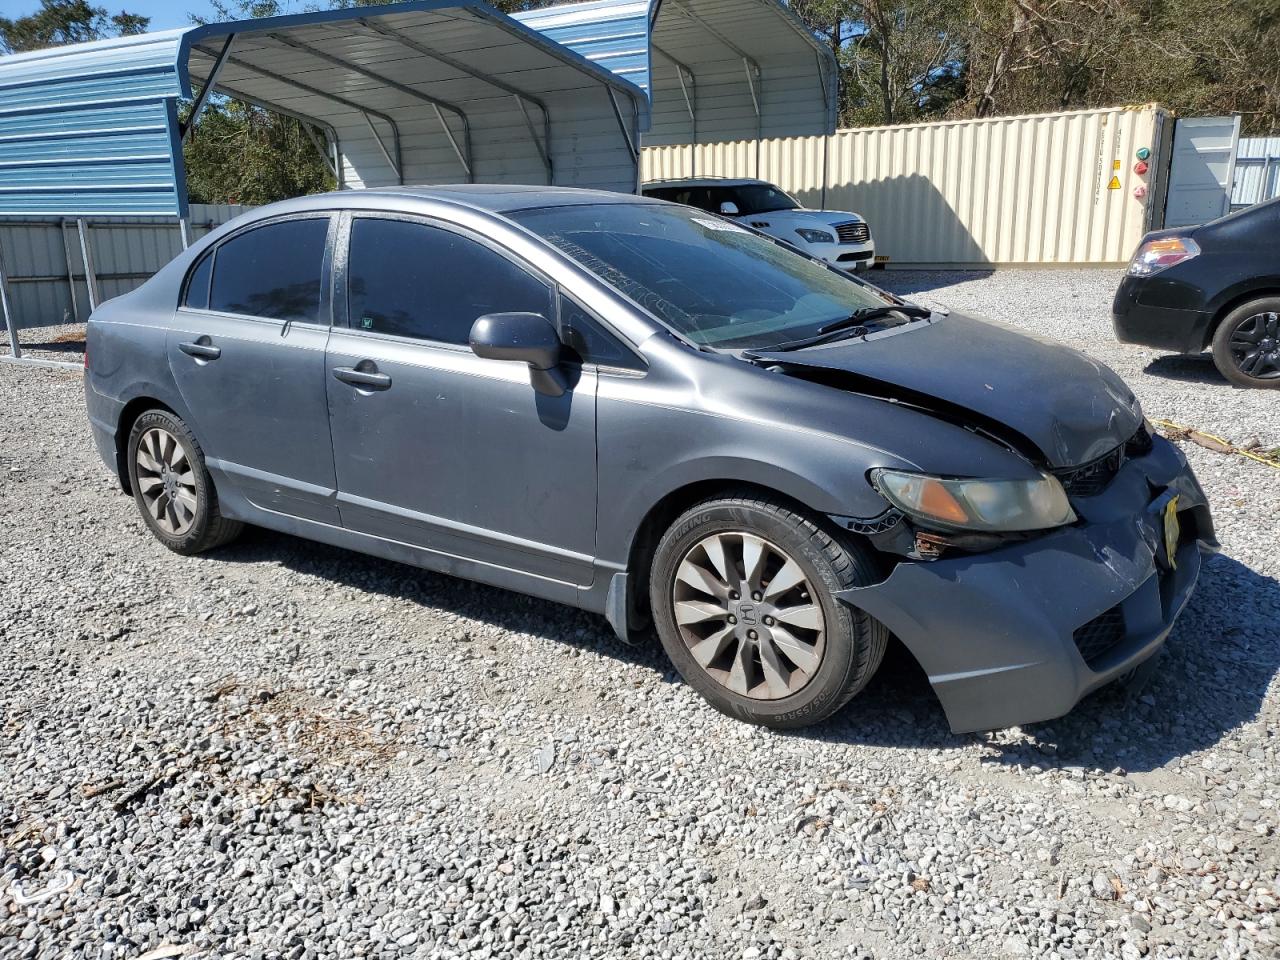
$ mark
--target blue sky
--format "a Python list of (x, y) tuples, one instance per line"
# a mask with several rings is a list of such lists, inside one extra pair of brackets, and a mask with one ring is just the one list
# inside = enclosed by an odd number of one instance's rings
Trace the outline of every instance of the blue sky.
[[(122, 10), (151, 17), (150, 30), (160, 30), (189, 25), (188, 14), (192, 12), (207, 15), (212, 11), (208, 0), (92, 0), (94, 5), (104, 7), (113, 14)], [(0, 0), (0, 16), (14, 18), (26, 15), (40, 8), (39, 0)], [(285, 2), (286, 12), (298, 12), (306, 5), (299, 2)]]
[[(193, 12), (205, 15), (210, 15), (210, 5), (204, 0), (93, 0), (95, 5), (104, 7), (111, 13), (115, 13), (123, 9), (129, 12), (151, 17), (150, 30), (160, 30), (189, 25), (188, 13)], [(13, 0), (0, 0), (0, 4), (7, 5)]]

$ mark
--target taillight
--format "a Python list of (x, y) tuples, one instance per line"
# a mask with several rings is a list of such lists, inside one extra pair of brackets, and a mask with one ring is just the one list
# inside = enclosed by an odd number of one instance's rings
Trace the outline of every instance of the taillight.
[(1128, 275), (1140, 277), (1153, 275), (1199, 255), (1201, 249), (1191, 237), (1168, 237), (1146, 241), (1140, 246), (1128, 268)]

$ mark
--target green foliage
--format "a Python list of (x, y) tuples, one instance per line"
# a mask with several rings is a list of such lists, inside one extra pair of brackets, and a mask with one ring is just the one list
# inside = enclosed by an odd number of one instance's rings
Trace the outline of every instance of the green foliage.
[(841, 122), (850, 125), (887, 124), (950, 117), (1007, 115), (1158, 101), (1182, 115), (1241, 113), (1246, 132), (1265, 133), (1280, 129), (1280, 3), (1275, 0), (792, 0), (791, 7), (832, 47), (841, 65)]
[(35, 50), (53, 46), (92, 41), (115, 35), (131, 35), (145, 32), (150, 22), (149, 18), (125, 12), (110, 15), (105, 8), (92, 5), (85, 0), (41, 0), (40, 9), (28, 15), (16, 18), (0, 18), (0, 51), (11, 53)]
[(189, 197), (192, 202), (259, 205), (287, 198), (332, 190), (335, 185), (327, 167), (299, 122), (240, 102), (228, 100), (208, 107), (184, 147)]

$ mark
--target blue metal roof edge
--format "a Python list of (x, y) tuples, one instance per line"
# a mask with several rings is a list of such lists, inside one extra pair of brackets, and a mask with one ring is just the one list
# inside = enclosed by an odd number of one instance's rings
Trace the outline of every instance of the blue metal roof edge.
[(652, 63), (652, 26), (659, 0), (586, 0), (515, 13), (513, 18), (591, 61), (632, 82), (649, 94)]

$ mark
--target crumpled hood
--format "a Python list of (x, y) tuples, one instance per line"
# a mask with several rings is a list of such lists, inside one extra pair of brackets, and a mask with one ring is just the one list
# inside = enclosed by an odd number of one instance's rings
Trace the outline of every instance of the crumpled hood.
[(1025, 335), (1002, 326), (957, 314), (941, 317), (936, 313), (933, 320), (904, 326), (882, 336), (850, 340), (790, 352), (753, 354), (761, 361), (778, 364), (801, 376), (808, 375), (836, 388), (896, 400), (963, 423), (970, 413), (975, 427), (997, 436), (1012, 431), (1033, 445), (1050, 468), (1076, 466), (1101, 457), (1129, 439), (1143, 422), (1140, 407), (1132, 392), (1112, 370), (1069, 348)]

